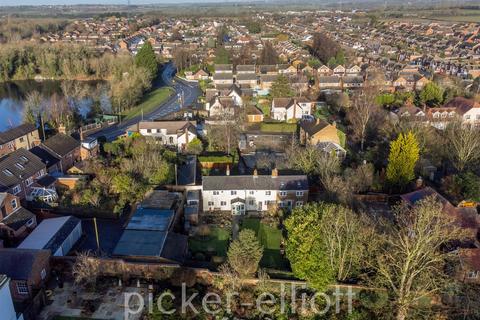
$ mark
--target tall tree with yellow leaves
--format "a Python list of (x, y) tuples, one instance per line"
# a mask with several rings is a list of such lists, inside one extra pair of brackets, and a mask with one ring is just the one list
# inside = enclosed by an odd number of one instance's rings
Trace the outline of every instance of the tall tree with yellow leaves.
[(392, 141), (390, 145), (390, 150), (386, 174), (387, 182), (393, 187), (404, 189), (408, 184), (411, 181), (415, 178), (415, 171), (414, 173), (415, 166), (419, 158), (419, 145), (414, 133), (410, 131), (405, 134), (401, 133), (396, 140)]

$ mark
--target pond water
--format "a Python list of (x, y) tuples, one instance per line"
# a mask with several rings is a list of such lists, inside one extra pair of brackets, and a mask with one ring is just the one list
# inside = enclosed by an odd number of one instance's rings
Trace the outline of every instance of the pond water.
[(4, 82), (0, 84), (0, 132), (19, 125), (23, 122), (24, 112), (24, 102), (30, 93), (36, 91), (39, 93), (42, 100), (42, 107), (47, 111), (51, 104), (52, 97), (58, 101), (61, 100), (68, 105), (68, 109), (74, 109), (85, 118), (86, 118), (93, 105), (98, 104), (103, 111), (108, 113), (111, 112), (111, 106), (108, 95), (108, 86), (106, 82), (98, 81), (51, 81), (53, 80), (41, 81), (28, 80), (24, 81)]

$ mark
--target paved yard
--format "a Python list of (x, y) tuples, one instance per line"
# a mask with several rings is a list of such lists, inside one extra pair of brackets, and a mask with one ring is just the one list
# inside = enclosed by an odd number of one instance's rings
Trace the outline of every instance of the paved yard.
[[(63, 319), (76, 319), (80, 318), (97, 319), (109, 319), (120, 320), (125, 319), (125, 293), (130, 293), (134, 292), (146, 295), (147, 288), (125, 287), (113, 287), (104, 292), (79, 292), (76, 297), (74, 293), (75, 290), (70, 283), (66, 283), (62, 289), (58, 288), (54, 289), (50, 300), (54, 300), (51, 304), (46, 306), (38, 317), (40, 320)], [(135, 315), (130, 314), (128, 320), (137, 320), (141, 318), (141, 314)], [(88, 311), (91, 306), (93, 308)], [(132, 304), (132, 309), (135, 309)]]

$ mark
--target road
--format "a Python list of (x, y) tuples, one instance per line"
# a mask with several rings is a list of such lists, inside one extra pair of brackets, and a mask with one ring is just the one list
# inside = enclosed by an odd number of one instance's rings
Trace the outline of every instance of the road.
[[(174, 77), (175, 67), (172, 62), (163, 67), (160, 82), (160, 84), (164, 86), (171, 86), (175, 92), (169, 99), (158, 106), (155, 110), (143, 116), (143, 120), (154, 120), (181, 109), (181, 101), (183, 98), (183, 105), (186, 106), (190, 105), (196, 101), (201, 92), (196, 83), (190, 83)], [(101, 130), (91, 135), (92, 136), (98, 138), (103, 136), (108, 141), (113, 141), (119, 136), (124, 134), (127, 128), (142, 120), (141, 116), (136, 117)]]

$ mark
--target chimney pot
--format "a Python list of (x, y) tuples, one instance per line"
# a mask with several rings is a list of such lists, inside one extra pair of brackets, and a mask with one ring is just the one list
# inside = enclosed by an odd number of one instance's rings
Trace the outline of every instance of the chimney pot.
[(253, 174), (253, 176), (257, 177), (258, 176), (258, 172), (257, 169), (254, 169)]

